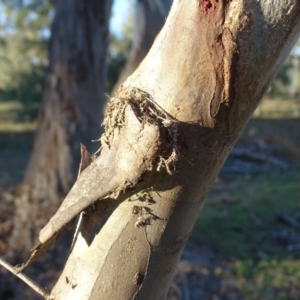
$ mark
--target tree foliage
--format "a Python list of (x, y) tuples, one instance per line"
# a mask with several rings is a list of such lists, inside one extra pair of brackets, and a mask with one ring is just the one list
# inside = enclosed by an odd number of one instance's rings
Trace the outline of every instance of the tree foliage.
[(280, 70), (273, 83), (268, 95), (273, 98), (299, 98), (300, 94), (300, 41), (299, 39), (290, 55), (285, 62)]
[(15, 98), (24, 104), (25, 111), (25, 115), (31, 118), (35, 116), (37, 112), (37, 105), (41, 98), (44, 72), (48, 62), (47, 44), (50, 33), (50, 25), (53, 13), (53, 7), (51, 1), (43, 0), (32, 0), (30, 1), (3, 1), (0, 7), (2, 14), (2, 18), (0, 22), (0, 91), (2, 99), (6, 99)]

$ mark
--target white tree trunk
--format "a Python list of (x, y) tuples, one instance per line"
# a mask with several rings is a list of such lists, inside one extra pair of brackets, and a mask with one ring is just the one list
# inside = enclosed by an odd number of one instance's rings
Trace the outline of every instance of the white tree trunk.
[(107, 114), (105, 140), (101, 156), (84, 171), (72, 189), (57, 213), (40, 234), (40, 239), (43, 244), (88, 204), (95, 203), (85, 210), (79, 234), (63, 272), (52, 293), (57, 300), (157, 299), (165, 299), (175, 267), (201, 209), (206, 195), (226, 158), (265, 91), (297, 39), (300, 27), (300, 2), (296, 0), (231, 0), (176, 0), (164, 27), (146, 58), (134, 74), (130, 76), (111, 103)]

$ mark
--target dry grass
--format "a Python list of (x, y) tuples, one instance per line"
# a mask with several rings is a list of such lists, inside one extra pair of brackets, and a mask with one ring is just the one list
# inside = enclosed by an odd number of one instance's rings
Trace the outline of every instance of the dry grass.
[(293, 99), (273, 99), (267, 98), (265, 97), (260, 104), (254, 113), (253, 117), (256, 118), (261, 118), (276, 119), (287, 118), (292, 119), (299, 118), (300, 114), (300, 104), (299, 100)]

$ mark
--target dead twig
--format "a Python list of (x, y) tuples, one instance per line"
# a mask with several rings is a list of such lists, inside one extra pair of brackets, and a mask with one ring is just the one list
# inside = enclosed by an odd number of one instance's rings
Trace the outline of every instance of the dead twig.
[(55, 300), (55, 298), (50, 294), (49, 294), (47, 290), (41, 287), (24, 274), (20, 273), (16, 274), (14, 269), (12, 265), (11, 265), (0, 257), (0, 265), (2, 265), (2, 266), (24, 282), (37, 293), (39, 294), (47, 300)]

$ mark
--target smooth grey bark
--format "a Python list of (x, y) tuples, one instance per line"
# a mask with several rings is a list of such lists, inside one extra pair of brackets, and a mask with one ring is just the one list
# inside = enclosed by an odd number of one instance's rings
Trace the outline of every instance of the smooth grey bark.
[(116, 92), (120, 86), (136, 69), (142, 61), (147, 54), (153, 43), (155, 38), (163, 26), (172, 4), (173, 0), (139, 0), (135, 2), (134, 13), (134, 28), (132, 44), (128, 59), (120, 75), (119, 76), (118, 81), (115, 85), (112, 94)]
[(206, 195), (226, 158), (265, 91), (299, 36), (300, 26), (300, 2), (293, 0), (251, 0), (247, 1), (239, 0), (175, 0), (164, 27), (147, 56), (135, 73), (125, 82), (109, 105), (105, 122), (106, 132), (102, 138), (103, 146), (101, 154), (81, 175), (57, 212), (39, 235), (42, 248), (62, 227), (80, 211), (84, 210), (77, 239), (61, 276), (52, 291), (56, 299), (71, 300), (146, 299), (165, 299), (176, 264), (201, 209)]
[(14, 257), (19, 256), (24, 257), (25, 253), (30, 250), (36, 241), (37, 233), (55, 211), (61, 203), (62, 199), (76, 179), (80, 157), (80, 143), (86, 145), (90, 151), (95, 152), (100, 144), (91, 142), (100, 138), (101, 130), (102, 109), (106, 100), (104, 95), (105, 65), (108, 31), (108, 23), (112, 0), (99, 1), (87, 0), (56, 1), (56, 12), (52, 27), (52, 34), (49, 47), (50, 58), (43, 98), (42, 107), (39, 115), (38, 126), (33, 152), (29, 161), (16, 203), (13, 232), (10, 241), (10, 255)]

